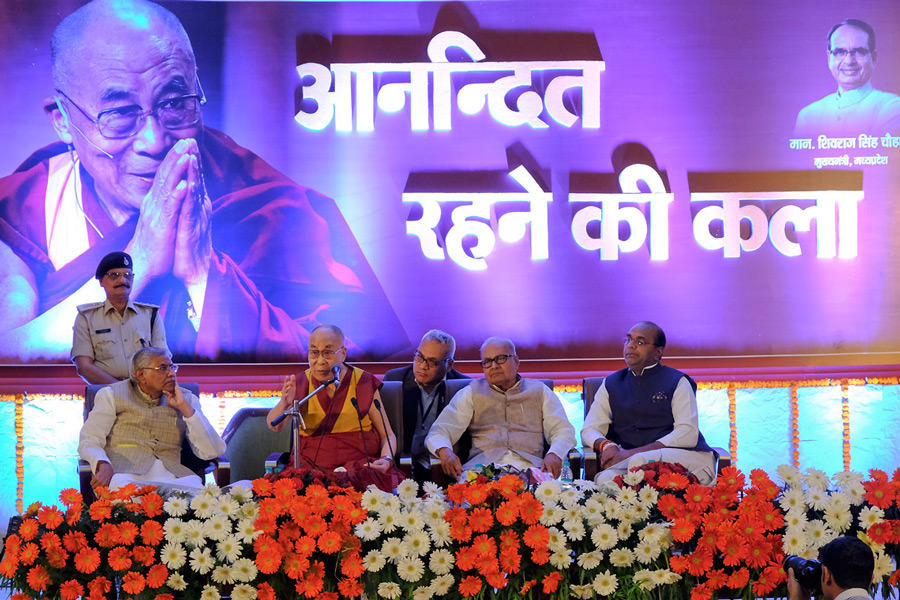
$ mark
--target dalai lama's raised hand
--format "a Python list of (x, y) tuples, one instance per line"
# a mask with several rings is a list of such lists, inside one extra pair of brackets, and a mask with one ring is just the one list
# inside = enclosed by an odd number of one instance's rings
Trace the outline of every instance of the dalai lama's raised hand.
[(212, 210), (202, 173), (202, 166), (200, 162), (200, 152), (196, 139), (184, 140), (190, 144), (187, 171), (187, 186), (188, 192), (182, 203), (178, 219), (173, 270), (173, 274), (188, 287), (200, 285), (205, 285), (209, 269), (212, 252), (210, 223)]

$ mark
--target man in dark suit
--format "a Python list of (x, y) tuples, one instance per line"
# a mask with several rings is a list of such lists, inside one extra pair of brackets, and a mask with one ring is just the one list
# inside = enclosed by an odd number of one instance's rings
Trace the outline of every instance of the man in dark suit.
[(402, 381), (403, 401), (403, 453), (413, 455), (413, 478), (420, 483), (430, 478), (430, 455), (424, 444), (425, 438), (433, 422), (450, 400), (446, 393), (446, 379), (469, 379), (469, 377), (460, 373), (453, 368), (456, 344), (454, 338), (448, 333), (438, 330), (430, 330), (423, 337), (414, 356), (413, 364), (388, 371), (384, 377), (384, 381)]

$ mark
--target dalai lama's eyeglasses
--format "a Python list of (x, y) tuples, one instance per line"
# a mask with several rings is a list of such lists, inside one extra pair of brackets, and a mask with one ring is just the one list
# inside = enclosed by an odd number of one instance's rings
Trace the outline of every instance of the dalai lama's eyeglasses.
[(320, 355), (327, 360), (330, 360), (344, 347), (342, 346), (334, 350), (326, 350), (320, 351), (316, 349), (312, 349), (308, 350), (308, 356), (311, 361), (314, 361), (318, 359)]
[(59, 89), (55, 90), (83, 114), (91, 122), (96, 125), (101, 135), (108, 139), (124, 139), (134, 135), (142, 128), (147, 116), (155, 116), (160, 124), (168, 130), (177, 130), (187, 128), (199, 123), (201, 113), (200, 107), (206, 103), (205, 95), (198, 79), (197, 86), (200, 94), (189, 94), (163, 100), (159, 102), (150, 110), (144, 110), (140, 105), (128, 105), (101, 110), (94, 119), (66, 94)]

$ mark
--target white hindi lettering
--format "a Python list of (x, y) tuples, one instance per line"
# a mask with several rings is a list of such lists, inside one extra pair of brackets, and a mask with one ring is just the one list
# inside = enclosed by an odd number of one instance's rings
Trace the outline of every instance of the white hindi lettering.
[[(659, 173), (650, 166), (642, 164), (633, 164), (623, 169), (619, 176), (619, 183), (622, 193), (569, 193), (569, 203), (599, 203), (601, 207), (589, 206), (578, 210), (573, 217), (572, 231), (575, 241), (585, 250), (600, 250), (601, 260), (617, 260), (620, 252), (633, 252), (643, 247), (647, 240), (649, 230), (651, 260), (668, 260), (669, 254), (668, 206), (674, 199), (673, 194), (667, 193)], [(620, 206), (621, 203), (649, 203), (650, 221), (649, 228), (644, 213), (636, 206)], [(596, 239), (589, 234), (588, 226), (593, 221), (600, 221), (600, 236)], [(625, 240), (619, 238), (619, 225), (622, 221), (628, 223), (630, 231)], [(642, 193), (638, 186), (638, 181), (643, 181), (649, 189), (649, 193)]]
[[(497, 219), (497, 234), (502, 242), (515, 243), (524, 238), (530, 226), (531, 260), (540, 260), (549, 258), (548, 204), (552, 201), (552, 193), (544, 191), (525, 167), (519, 166), (509, 174), (526, 192), (476, 192), (472, 193), (434, 192), (403, 192), (402, 201), (419, 203), (422, 207), (422, 217), (416, 221), (406, 221), (406, 234), (418, 236), (424, 256), (431, 259), (442, 260), (447, 256), (460, 266), (469, 270), (484, 270), (488, 267), (485, 259), (494, 249), (496, 238), (490, 223), (494, 203), (505, 202), (527, 202), (529, 206), (526, 212), (506, 212)], [(441, 202), (467, 203), (451, 210), (451, 225), (444, 240), (446, 251), (441, 247), (436, 230), (442, 215)], [(466, 251), (463, 242), (467, 236), (475, 237), (475, 244)]]
[[(774, 247), (785, 256), (793, 257), (802, 255), (800, 244), (787, 237), (787, 225), (792, 224), (794, 232), (810, 232), (814, 219), (816, 223), (817, 257), (827, 259), (836, 257), (845, 259), (857, 257), (858, 251), (858, 204), (863, 198), (863, 191), (786, 191), (782, 192), (763, 192), (691, 193), (691, 202), (714, 202), (722, 204), (702, 208), (696, 213), (693, 223), (694, 238), (706, 250), (722, 250), (725, 258), (737, 258), (744, 252), (758, 250), (768, 238)], [(760, 206), (740, 203), (748, 200), (761, 201), (816, 202), (813, 206), (802, 208), (796, 205), (782, 206), (769, 218)], [(722, 221), (721, 237), (713, 235), (709, 226), (715, 221)], [(750, 238), (744, 239), (741, 233), (741, 223), (744, 219), (750, 223)]]
[[(295, 117), (296, 122), (310, 130), (323, 130), (334, 122), (336, 131), (354, 131), (369, 132), (374, 130), (375, 108), (388, 113), (403, 110), (409, 98), (411, 130), (428, 131), (432, 118), (429, 112), (429, 73), (432, 87), (433, 127), (435, 131), (450, 131), (453, 108), (453, 74), (495, 74), (499, 77), (493, 82), (460, 83), (456, 96), (456, 106), (462, 114), (475, 115), (487, 108), (491, 117), (505, 126), (527, 125), (533, 128), (549, 128), (546, 117), (565, 127), (573, 127), (580, 117), (584, 129), (597, 129), (600, 125), (600, 75), (605, 67), (603, 61), (572, 60), (568, 61), (533, 61), (485, 62), (485, 55), (471, 38), (459, 32), (445, 31), (434, 36), (426, 47), (430, 63), (333, 63), (330, 68), (317, 63), (305, 63), (297, 66), (303, 100), (314, 102), (314, 108), (307, 101)], [(581, 115), (574, 114), (566, 106), (566, 93), (572, 89), (581, 89)], [(549, 72), (552, 76), (542, 96), (534, 87), (533, 78), (536, 72)], [(452, 47), (460, 48), (473, 62), (450, 62), (446, 52)], [(388, 73), (407, 74), (408, 81), (381, 84), (376, 76)], [(514, 99), (515, 111), (506, 103), (515, 90), (522, 90)]]

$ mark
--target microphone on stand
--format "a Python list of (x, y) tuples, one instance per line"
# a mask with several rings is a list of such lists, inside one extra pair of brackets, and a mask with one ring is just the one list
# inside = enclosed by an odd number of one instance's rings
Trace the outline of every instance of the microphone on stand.
[(362, 425), (357, 398), (352, 397), (350, 401), (354, 408), (356, 412), (357, 417), (360, 428), (360, 433), (362, 441), (362, 445), (364, 453), (366, 457), (367, 465), (371, 466), (370, 465), (370, 461), (368, 453), (366, 447), (365, 442), (365, 438)]
[(334, 384), (336, 388), (340, 386), (340, 373), (341, 369), (340, 365), (335, 365), (332, 367)]
[[(382, 405), (378, 398), (374, 398), (373, 400), (378, 411), (381, 416), (384, 423), (390, 423), (385, 413), (382, 409)], [(385, 427), (386, 436), (391, 454), (391, 458), (392, 462), (396, 461), (396, 454), (393, 446), (391, 443), (390, 438), (387, 434), (387, 427)]]

